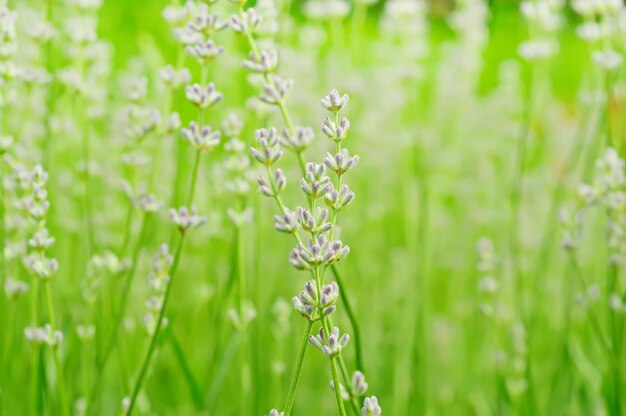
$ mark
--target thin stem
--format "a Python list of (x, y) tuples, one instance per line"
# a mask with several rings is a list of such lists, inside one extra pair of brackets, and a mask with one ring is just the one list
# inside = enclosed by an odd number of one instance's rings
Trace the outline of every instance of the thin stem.
[(285, 416), (289, 416), (293, 407), (297, 388), (307, 347), (309, 342), (308, 341), (311, 331), (314, 322), (308, 319), (300, 345), (296, 359), (296, 364), (293, 372), (287, 397), (285, 405)]
[(202, 396), (202, 392), (197, 381), (196, 380), (190, 367), (180, 344), (173, 330), (169, 330), (169, 337), (174, 354), (179, 365), (189, 386), (190, 391), (195, 407), (198, 412), (202, 410), (204, 401)]
[(301, 172), (301, 173), (304, 177), (306, 173), (306, 163), (304, 159), (303, 154), (302, 152), (297, 152), (297, 158)]
[[(309, 322), (305, 337), (302, 343), (290, 389), (285, 410), (287, 416), (290, 414), (295, 394), (295, 391), (300, 373), (305, 350), (308, 344), (308, 335), (310, 332), (312, 323)], [(342, 300), (347, 307), (349, 319), (355, 334), (355, 338), (357, 346), (357, 365), (359, 369), (363, 369), (362, 360), (361, 339), (357, 321), (347, 297), (343, 283), (338, 281), (337, 283), (340, 288), (340, 292)], [(278, 105), (286, 127), (292, 135), (295, 131), (295, 129), (288, 110), (283, 100), (279, 100)], [(283, 215), (287, 212), (286, 208), (277, 192), (269, 165), (267, 168), (268, 179), (274, 194), (274, 198)], [(258, 59), (259, 55), (259, 51), (252, 35), (249, 31), (245, 31), (245, 36), (252, 51), (254, 57)], [(296, 152), (298, 162), (303, 176), (306, 172), (306, 164), (302, 152)], [(316, 268), (314, 272), (318, 293), (321, 293), (321, 284), (324, 279), (320, 279), (319, 270)], [(341, 414), (345, 416), (345, 410), (340, 395), (340, 391), (337, 387), (336, 391), (339, 396), (339, 405)], [(332, 240), (335, 226), (336, 217), (336, 213), (333, 211), (333, 225), (331, 229), (330, 239)], [(294, 237), (298, 243), (303, 243), (298, 233), (294, 233)], [(338, 175), (337, 184), (337, 189), (341, 188), (341, 175)], [(332, 266), (334, 275), (338, 277), (338, 272), (334, 266)], [(269, 77), (266, 73), (263, 78), (269, 83)], [(240, 7), (240, 14), (243, 14), (243, 4)], [(331, 361), (331, 366), (335, 365), (334, 369), (336, 374), (336, 365)], [(340, 145), (337, 142), (337, 153), (340, 149)], [(338, 380), (335, 380), (335, 385), (339, 386)], [(340, 276), (337, 280), (341, 280)], [(327, 267), (324, 272), (325, 275)]]
[[(90, 198), (91, 194), (90, 183), (90, 164), (91, 156), (89, 131), (89, 125), (87, 125), (84, 130), (81, 131), (82, 137), (82, 155), (84, 164), (83, 181), (83, 188), (84, 196), (83, 201), (85, 213), (85, 232), (88, 245), (87, 246), (89, 257), (93, 253), (95, 245), (92, 209)], [(84, 110), (82, 106), (77, 106), (80, 108), (75, 108), (75, 113), (79, 119), (80, 125), (83, 125), (84, 117)], [(75, 106), (78, 105), (78, 101), (74, 99)]]
[[(607, 325), (609, 330), (611, 341), (612, 354), (611, 359), (612, 365), (611, 365), (613, 376), (613, 400), (614, 414), (619, 415), (621, 414), (620, 407), (620, 394), (621, 388), (620, 365), (620, 355), (619, 346), (620, 342), (618, 336), (619, 333), (616, 321), (617, 316), (615, 312), (612, 308), (608, 308)], [(608, 276), (607, 277), (606, 298), (608, 299), (615, 293), (618, 271), (616, 264), (610, 264), (607, 271)]]
[[(42, 398), (43, 392), (41, 388), (42, 383), (40, 383), (41, 351), (42, 346), (35, 345), (33, 351), (34, 355), (33, 360), (33, 408), (34, 414), (38, 414), (43, 413), (43, 402)], [(32, 325), (37, 326), (39, 321), (39, 301), (40, 279), (34, 279), (31, 296), (31, 321)]]
[[(597, 339), (599, 339), (602, 347), (607, 354), (611, 354), (611, 348), (608, 342), (605, 338), (598, 319), (595, 314), (591, 306), (589, 306), (587, 310), (588, 310), (588, 316), (593, 329), (595, 331)], [(585, 289), (588, 287), (585, 279), (579, 264), (573, 252), (569, 251), (569, 256), (570, 262), (575, 274), (579, 281), (583, 289)]]
[[(155, 329), (151, 339), (147, 353), (145, 357), (137, 380), (131, 396), (127, 414), (131, 414), (144, 379), (146, 375), (151, 359), (155, 349), (158, 335), (162, 326), (165, 312), (171, 293), (171, 289), (180, 260), (185, 240), (186, 232), (181, 233), (181, 234), (176, 252), (170, 272), (170, 278), (167, 284), (166, 290)], [(187, 202), (187, 205), (191, 205), (193, 202), (201, 153), (199, 150), (196, 155)]]
[[(536, 304), (540, 305), (545, 291), (541, 288), (545, 283), (545, 279), (540, 278), (550, 256), (555, 236), (556, 236), (555, 229), (558, 224), (555, 220), (558, 210), (563, 198), (565, 191), (564, 183), (567, 176), (575, 170), (583, 155), (586, 144), (587, 132), (585, 128), (587, 117), (582, 117), (577, 127), (574, 144), (571, 148), (563, 168), (560, 172), (555, 185), (551, 193), (549, 209), (543, 232), (542, 241), (535, 265), (533, 275), (536, 276), (533, 293), (536, 294)], [(531, 329), (536, 323), (538, 316), (536, 312), (530, 325)], [(594, 126), (592, 130), (596, 130), (593, 113), (588, 116)], [(584, 115), (590, 114), (586, 111)]]
[[(615, 138), (614, 140), (613, 134), (612, 113), (611, 108), (613, 97), (613, 91), (611, 78), (610, 73), (607, 72), (605, 79), (605, 86), (606, 114), (606, 121), (607, 125), (606, 128), (607, 138), (607, 142), (609, 146), (616, 147)], [(616, 149), (617, 151), (622, 150), (620, 149)]]
[[(176, 166), (170, 205), (170, 206), (177, 207), (180, 200), (180, 182), (183, 172), (183, 165), (182, 160), (184, 153), (184, 142), (180, 139), (176, 140), (175, 165)], [(172, 90), (172, 97), (170, 97), (170, 102), (167, 114), (170, 114), (172, 108), (177, 108), (179, 97), (178, 91)], [(176, 62), (176, 70), (178, 71), (185, 63), (187, 54), (183, 50), (179, 50)]]
[(126, 217), (124, 223), (124, 233), (122, 243), (119, 250), (119, 255), (123, 255), (126, 251), (128, 247), (130, 241), (130, 237), (132, 225), (132, 221), (133, 207), (132, 201), (129, 201), (129, 205), (127, 210)]
[(183, 232), (179, 241), (170, 273), (170, 279), (167, 284), (162, 306), (160, 310), (155, 329), (152, 335), (147, 353), (142, 363), (141, 368), (130, 398), (128, 409), (126, 414), (131, 415), (135, 405), (139, 392), (140, 391), (156, 346), (158, 336), (163, 323), (164, 314), (170, 297), (172, 285), (180, 260), (185, 239), (185, 235)]
[[(244, 309), (245, 305), (246, 287), (245, 262), (244, 257), (244, 243), (242, 227), (238, 225), (236, 227), (236, 257), (238, 284), (238, 289), (237, 304), (241, 323), (245, 322), (245, 313)], [(240, 328), (241, 334), (240, 364), (241, 380), (242, 396), (249, 399), (242, 403), (242, 410), (250, 412), (251, 408), (246, 406), (252, 406), (251, 393), (251, 375), (249, 359), (249, 344), (245, 326)]]
[(92, 390), (88, 404), (88, 408), (92, 406), (103, 380), (103, 374), (111, 354), (116, 344), (118, 330), (121, 325), (125, 312), (127, 306), (129, 294), (137, 267), (142, 247), (148, 231), (148, 226), (149, 214), (146, 214), (143, 218), (138, 239), (135, 246), (131, 260), (131, 266), (127, 274), (122, 291), (120, 302), (115, 317), (115, 321), (106, 345), (103, 356), (96, 368), (96, 378)]
[(336, 266), (332, 264), (331, 269), (334, 275), (336, 281), (340, 289), (339, 293), (343, 303), (350, 322), (351, 324), (356, 352), (356, 368), (364, 373), (362, 350), (361, 333), (359, 324), (345, 289), (343, 279)]
[[(70, 414), (66, 399), (65, 386), (63, 374), (63, 370), (60, 359), (58, 350), (59, 346), (55, 344), (52, 348), (53, 357), (55, 365), (57, 380), (57, 388), (59, 396), (60, 405), (62, 409), (62, 412), (65, 416)], [(48, 280), (45, 280), (43, 285), (45, 301), (47, 306), (49, 320), (52, 330), (53, 335), (56, 328), (54, 310), (51, 298)]]
[(181, 199), (181, 188), (180, 184), (183, 174), (183, 170), (184, 164), (182, 160), (184, 156), (184, 144), (182, 139), (178, 139), (176, 145), (176, 167), (172, 197), (171, 206), (176, 208), (179, 204)]
[(195, 191), (200, 163), (201, 156), (201, 152), (197, 150), (194, 163), (191, 182), (188, 196), (186, 205), (189, 207), (193, 204), (193, 202)]
[[(0, 289), (5, 287), (7, 272), (6, 262), (4, 257), (5, 245), (5, 199), (4, 186), (0, 185)], [(5, 344), (4, 339), (0, 343), (0, 357), (2, 357), (0, 375), (2, 379), (0, 382), (0, 388), (4, 389), (4, 385), (7, 378), (4, 373), (6, 370), (7, 366), (4, 359), (5, 355)], [(6, 327), (6, 320), (5, 305), (8, 310), (7, 296), (0, 295), (0, 324), (2, 327)], [(0, 178), (4, 178), (4, 163), (0, 162)], [(3, 408), (3, 398), (0, 398), (0, 413)], [(11, 338), (12, 332), (8, 332), (7, 336)]]
[(526, 161), (526, 155), (532, 114), (533, 86), (533, 67), (531, 66), (529, 70), (529, 77), (520, 134), (518, 138), (516, 156), (516, 167), (510, 197), (510, 247), (511, 261), (516, 288), (519, 313), (521, 318), (524, 319), (524, 290), (522, 278), (522, 274), (520, 246), (520, 228), (521, 223), (520, 212), (523, 195), (524, 178)]
[(287, 128), (292, 135), (294, 132), (294, 127), (290, 117), (289, 113), (285, 104), (283, 100), (278, 101), (278, 105), (285, 123)]
[(349, 393), (350, 398), (349, 402), (353, 411), (354, 411), (355, 415), (360, 415), (359, 409), (359, 405), (356, 398), (353, 390), (351, 386), (351, 381), (345, 362), (341, 353), (338, 357), (338, 362), (340, 371), (345, 384), (345, 386)]
[(335, 387), (334, 389), (338, 407), (341, 416), (346, 416), (346, 412), (341, 394), (341, 389), (338, 387), (340, 386), (337, 368), (336, 357), (331, 357), (330, 360), (331, 369), (333, 381)]

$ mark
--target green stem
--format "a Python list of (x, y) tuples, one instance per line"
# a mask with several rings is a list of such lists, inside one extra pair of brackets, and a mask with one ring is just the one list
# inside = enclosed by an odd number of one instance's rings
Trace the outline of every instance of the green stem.
[(344, 385), (348, 391), (350, 398), (349, 402), (353, 411), (356, 416), (360, 416), (359, 408), (359, 404), (356, 397), (354, 392), (351, 386), (351, 380), (345, 362), (341, 354), (337, 357), (338, 361), (339, 367), (342, 377), (344, 381)]
[(524, 111), (521, 126), (521, 130), (518, 138), (516, 156), (516, 168), (512, 185), (510, 197), (510, 251), (512, 268), (517, 296), (516, 297), (520, 318), (524, 319), (525, 315), (524, 310), (524, 287), (522, 277), (521, 254), (520, 249), (520, 228), (521, 223), (520, 212), (521, 208), (524, 180), (527, 148), (532, 114), (533, 86), (533, 67), (529, 67), (529, 77), (526, 96), (524, 103)]
[[(91, 194), (90, 183), (90, 164), (91, 156), (89, 130), (89, 124), (81, 131), (82, 139), (82, 155), (84, 164), (83, 181), (83, 188), (84, 196), (83, 201), (85, 213), (85, 233), (87, 241), (88, 256), (91, 256), (94, 251), (95, 244), (92, 208), (90, 198)], [(79, 121), (79, 125), (84, 125), (84, 110), (82, 106), (79, 106), (79, 108), (75, 108), (75, 112)], [(74, 101), (75, 105), (79, 104), (76, 99)]]
[[(33, 351), (34, 354), (33, 361), (33, 407), (34, 414), (43, 414), (43, 392), (41, 380), (42, 379), (40, 371), (41, 365), (41, 346), (35, 345)], [(39, 279), (35, 279), (32, 286), (31, 301), (31, 324), (37, 326), (39, 322), (39, 297), (40, 281)]]
[[(305, 350), (308, 343), (308, 335), (311, 329), (312, 323), (309, 322), (307, 331), (301, 346), (289, 391), (285, 411), (286, 416), (290, 414), (300, 373)], [(340, 289), (342, 300), (349, 310), (348, 314), (357, 342), (357, 364), (360, 369), (363, 368), (360, 333), (356, 319), (342, 284), (338, 282)], [(288, 110), (282, 99), (278, 104), (282, 116), (286, 126), (290, 133), (294, 135), (295, 129)], [(286, 208), (276, 190), (270, 168), (267, 166), (267, 172), (271, 187), (275, 194), (274, 198), (284, 216), (286, 212)], [(246, 31), (245, 36), (255, 58), (259, 58), (259, 50), (250, 31)], [(306, 172), (306, 164), (304, 160), (302, 152), (296, 152), (297, 158), (303, 176)], [(317, 286), (318, 293), (321, 293), (321, 284), (323, 280), (320, 279), (319, 270), (316, 269), (314, 273)], [(341, 414), (344, 415), (345, 411), (340, 395), (340, 390), (337, 388), (340, 403), (339, 403)], [(294, 237), (299, 244), (302, 241), (298, 233), (294, 233)], [(337, 186), (338, 190), (341, 186), (341, 175), (338, 175)], [(331, 230), (331, 241), (333, 236), (335, 220), (333, 221), (333, 226)], [(338, 277), (338, 272), (333, 265), (333, 273)], [(269, 83), (269, 78), (266, 73), (264, 79)], [(240, 14), (243, 13), (243, 4), (240, 8)], [(337, 152), (341, 149), (337, 142)], [(336, 220), (336, 213), (333, 213), (333, 219)], [(338, 380), (334, 385), (339, 386)], [(331, 361), (331, 366), (335, 364)], [(337, 116), (335, 121), (338, 122)]]
[[(5, 192), (3, 184), (0, 183), (0, 290), (4, 290), (8, 271), (7, 263), (4, 256), (6, 235), (5, 224)], [(0, 364), (0, 389), (6, 391), (5, 384), (9, 377), (5, 374), (8, 370), (8, 365), (4, 359), (6, 354), (5, 347), (8, 350), (10, 344), (5, 345), (4, 338), (0, 343), (0, 356), (2, 360)], [(0, 326), (5, 328), (7, 327), (5, 308), (8, 310), (9, 307), (7, 297), (0, 293)], [(7, 394), (0, 394), (0, 415), (4, 410), (4, 396)], [(0, 178), (4, 178), (5, 171), (4, 170), (5, 164), (0, 160)], [(12, 339), (12, 332), (7, 332), (7, 339)], [(6, 118), (6, 114), (2, 114), (2, 118)], [(0, 135), (2, 134), (2, 130), (0, 130)]]
[[(69, 408), (67, 405), (63, 372), (58, 349), (59, 345), (55, 345), (52, 347), (53, 359), (54, 361), (57, 379), (57, 387), (60, 405), (62, 409), (62, 414), (66, 415), (70, 415)], [(46, 280), (43, 285), (45, 301), (47, 306), (48, 316), (51, 325), (53, 336), (56, 329), (54, 310), (51, 298), (48, 280)]]
[(193, 202), (197, 180), (201, 157), (201, 152), (197, 150), (193, 167), (192, 178), (189, 190), (189, 194), (188, 194), (186, 206), (189, 207), (193, 204)]
[[(587, 310), (588, 310), (588, 317), (592, 326), (593, 330), (595, 331), (596, 337), (600, 342), (602, 349), (608, 354), (612, 356), (611, 347), (605, 337), (600, 325), (600, 323), (591, 306), (589, 306)], [(581, 285), (583, 290), (587, 290), (588, 286), (585, 279), (579, 264), (573, 252), (569, 251), (569, 256), (570, 262), (575, 274)]]
[[(619, 332), (616, 320), (617, 318), (615, 311), (611, 308), (608, 308), (607, 312), (608, 312), (607, 326), (608, 326), (611, 339), (612, 356), (611, 365), (613, 375), (613, 400), (614, 414), (621, 415), (620, 404), (621, 380), (620, 371), (620, 355), (619, 346), (620, 342), (618, 336)], [(609, 299), (615, 292), (617, 282), (618, 272), (617, 266), (614, 264), (610, 264), (606, 274), (608, 274), (607, 278), (606, 299)]]
[(337, 357), (331, 357), (330, 360), (331, 369), (333, 381), (335, 387), (334, 389), (338, 407), (339, 412), (341, 416), (346, 416), (346, 412), (341, 394), (341, 389), (338, 387), (340, 386), (336, 360), (337, 360)]
[(141, 366), (140, 371), (131, 395), (128, 409), (126, 414), (131, 415), (136, 403), (136, 400), (140, 391), (156, 347), (158, 336), (161, 329), (166, 308), (170, 297), (172, 286), (180, 260), (185, 238), (185, 234), (183, 233), (179, 241), (170, 273), (170, 279), (167, 284), (166, 291), (164, 297), (163, 304), (160, 310), (155, 329), (151, 337), (148, 349)]
[[(47, 115), (44, 119), (45, 134), (42, 149), (42, 164), (50, 175), (51, 167), (51, 143), (53, 135), (52, 134), (51, 119), (50, 115), (53, 113), (55, 102), (55, 89), (56, 81), (55, 77), (51, 77), (47, 92), (46, 98), (47, 102), (46, 107), (46, 111)], [(53, 58), (54, 58), (53, 47), (53, 42), (51, 39), (47, 41), (46, 50), (46, 70), (50, 73), (55, 73)], [(46, 15), (46, 21), (52, 24), (53, 10), (54, 0), (47, 0)]]
[(181, 199), (180, 192), (181, 194), (181, 179), (183, 175), (183, 169), (184, 165), (183, 161), (184, 155), (184, 144), (182, 139), (178, 139), (176, 143), (176, 168), (175, 175), (173, 183), (174, 185), (172, 193), (171, 207), (178, 207)]
[(301, 372), (305, 354), (309, 341), (308, 341), (311, 331), (314, 322), (308, 319), (300, 345), (296, 359), (296, 364), (292, 376), (288, 393), (284, 411), (286, 416), (290, 416), (293, 406), (297, 388)]
[(103, 380), (103, 374), (111, 354), (116, 344), (117, 334), (122, 322), (126, 310), (129, 294), (137, 267), (141, 250), (148, 231), (148, 226), (149, 214), (144, 214), (138, 239), (134, 248), (131, 260), (131, 267), (127, 274), (122, 291), (120, 302), (115, 317), (115, 321), (106, 345), (102, 358), (98, 364), (96, 370), (95, 380), (88, 403), (88, 409), (92, 406)]
[[(148, 350), (141, 367), (140, 372), (131, 396), (127, 414), (130, 415), (135, 405), (136, 400), (147, 372), (150, 362), (156, 346), (158, 335), (162, 326), (165, 312), (170, 296), (172, 286), (179, 263), (186, 235), (187, 234), (182, 232), (170, 272), (170, 279), (167, 284), (163, 302), (154, 332), (152, 336)], [(197, 176), (200, 160), (201, 152), (198, 151), (196, 155), (187, 203), (188, 205), (192, 205), (197, 181)]]
[(346, 292), (343, 279), (336, 266), (332, 264), (331, 269), (333, 273), (340, 290), (339, 292), (351, 325), (353, 334), (356, 353), (356, 365), (358, 370), (364, 372), (363, 358), (362, 353), (362, 345), (360, 327), (353, 309)]
[(204, 402), (202, 395), (202, 391), (190, 367), (180, 344), (174, 332), (171, 329), (169, 332), (172, 348), (177, 361), (188, 384), (191, 395), (193, 400), (194, 406), (199, 413), (202, 410)]
[[(241, 383), (242, 396), (249, 399), (242, 402), (242, 410), (251, 414), (251, 408), (253, 400), (251, 398), (251, 375), (249, 359), (249, 351), (250, 345), (246, 331), (247, 327), (243, 326), (239, 329), (241, 332), (241, 345), (239, 357), (240, 361)], [(244, 243), (243, 234), (241, 226), (236, 225), (236, 246), (237, 248), (236, 257), (238, 284), (238, 290), (237, 303), (239, 314), (240, 323), (244, 324), (245, 315), (244, 306), (245, 308), (246, 285), (245, 265), (244, 256)]]
[(301, 173), (304, 177), (306, 174), (306, 163), (304, 159), (303, 154), (302, 152), (297, 152), (297, 158), (301, 172)]
[(613, 130), (611, 105), (613, 99), (612, 96), (613, 95), (611, 78), (610, 73), (607, 73), (605, 79), (605, 89), (606, 111), (606, 119), (607, 127), (606, 125), (607, 142), (609, 146), (616, 148), (619, 153), (621, 149), (618, 149), (616, 145), (620, 143), (615, 143), (615, 139), (613, 134)]
[(118, 255), (123, 256), (127, 249), (130, 241), (130, 238), (132, 222), (133, 204), (130, 200), (129, 203), (124, 224), (124, 229), (123, 240), (121, 246), (119, 250)]

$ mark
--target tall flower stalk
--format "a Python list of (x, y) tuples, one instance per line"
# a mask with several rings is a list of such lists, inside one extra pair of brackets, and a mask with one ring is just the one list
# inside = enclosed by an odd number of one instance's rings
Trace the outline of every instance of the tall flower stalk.
[[(262, 21), (262, 17), (256, 12), (255, 8), (244, 9), (246, 0), (234, 2), (239, 5), (239, 14), (231, 17), (230, 24), (231, 29), (245, 38), (250, 49), (250, 55), (248, 60), (244, 61), (243, 65), (253, 73), (260, 75), (264, 82), (263, 91), (259, 96), (260, 100), (271, 106), (278, 107), (285, 126), (281, 139), (281, 143), (296, 156), (302, 175), (306, 175), (306, 165), (304, 153), (314, 138), (313, 130), (309, 127), (303, 126), (295, 126), (286, 103), (287, 94), (292, 87), (292, 81), (283, 79), (275, 73), (278, 66), (278, 52), (274, 50), (261, 50), (256, 43), (254, 35), (255, 30)], [(355, 337), (357, 365), (358, 369), (363, 370), (362, 347), (359, 324), (344, 287), (341, 275), (336, 265), (332, 265), (332, 270), (340, 287), (342, 293), (341, 298), (346, 305), (347, 312)], [(279, 203), (282, 212), (285, 206)]]
[[(325, 284), (327, 269), (350, 253), (349, 248), (335, 239), (337, 214), (353, 201), (355, 195), (342, 181), (342, 176), (358, 163), (358, 156), (350, 156), (348, 151), (341, 147), (341, 142), (347, 137), (350, 125), (349, 121), (338, 114), (348, 101), (347, 95), (342, 96), (334, 90), (322, 100), (322, 105), (333, 114), (334, 121), (328, 118), (324, 121), (322, 130), (335, 144), (336, 154), (327, 154), (322, 164), (310, 163), (305, 164), (306, 174), (300, 181), (300, 187), (309, 200), (308, 208), (300, 207), (289, 211), (279, 194), (286, 188), (286, 177), (280, 168), (274, 173), (271, 168), (282, 156), (281, 144), (302, 150), (313, 136), (309, 130), (300, 128), (299, 135), (291, 135), (287, 128), (280, 140), (275, 129), (262, 129), (256, 131), (257, 147), (251, 149), (252, 156), (266, 168), (266, 175), (259, 178), (259, 192), (266, 196), (274, 198), (281, 211), (275, 218), (275, 228), (279, 231), (293, 235), (297, 244), (290, 254), (290, 262), (296, 269), (308, 271), (314, 279), (306, 283), (304, 291), (293, 299), (294, 308), (307, 320), (304, 336), (296, 358), (296, 363), (285, 406), (285, 415), (291, 414), (306, 348), (306, 342), (311, 343), (329, 357), (332, 378), (339, 414), (347, 414), (341, 392), (343, 387), (339, 381), (339, 370), (341, 366), (345, 381), (347, 375), (339, 356), (349, 339), (347, 333), (340, 337), (337, 327), (331, 327), (330, 316), (335, 310), (340, 289), (336, 282)], [(266, 87), (260, 98), (269, 104), (277, 105), (285, 99), (287, 88), (283, 82), (277, 81), (279, 85), (275, 88)], [(346, 383), (349, 401), (356, 412), (358, 406), (351, 387)], [(309, 335), (316, 320), (322, 324), (317, 336)], [(334, 172), (337, 176), (334, 184), (326, 174), (327, 169)], [(300, 236), (300, 230), (311, 235), (307, 243)], [(318, 201), (324, 201), (328, 208), (317, 205)]]
[(48, 323), (41, 327), (31, 326), (25, 329), (25, 335), (28, 340), (34, 343), (44, 343), (51, 346), (57, 380), (57, 389), (61, 414), (70, 414), (65, 387), (64, 375), (59, 350), (60, 345), (63, 339), (63, 335), (57, 324), (54, 308), (49, 286), (50, 280), (58, 271), (58, 261), (47, 256), (46, 251), (54, 244), (55, 239), (51, 237), (47, 228), (46, 220), (50, 205), (48, 200), (46, 187), (48, 180), (48, 176), (41, 166), (37, 164), (30, 177), (31, 195), (28, 200), (27, 205), (29, 214), (35, 224), (35, 231), (32, 237), (28, 242), (30, 249), (29, 253), (23, 259), (23, 263), (35, 281), (34, 283), (42, 289)]
[[(156, 347), (158, 337), (165, 321), (165, 313), (171, 294), (173, 281), (179, 266), (187, 234), (189, 230), (199, 227), (206, 222), (206, 218), (198, 215), (194, 202), (201, 163), (202, 155), (213, 150), (220, 143), (221, 133), (217, 130), (213, 130), (206, 122), (206, 112), (222, 99), (222, 94), (217, 91), (213, 83), (208, 83), (208, 66), (222, 53), (223, 48), (215, 44), (210, 38), (214, 30), (220, 25), (216, 15), (210, 14), (207, 6), (199, 9), (195, 19), (186, 27), (190, 35), (196, 42), (185, 47), (185, 52), (200, 64), (201, 82), (188, 85), (185, 89), (185, 94), (188, 101), (198, 109), (197, 122), (193, 121), (181, 130), (181, 138), (188, 143), (194, 151), (194, 159), (185, 206), (170, 210), (170, 219), (179, 231), (179, 236), (173, 256), (170, 257), (168, 245), (163, 245), (159, 256), (155, 263), (159, 266), (152, 276), (159, 276), (160, 284), (151, 284), (160, 287), (157, 296), (149, 303), (153, 305), (153, 320), (149, 326), (150, 338), (148, 347), (129, 398), (124, 402), (124, 412), (130, 415), (135, 407), (137, 398), (141, 389)], [(155, 281), (151, 276), (151, 282)]]

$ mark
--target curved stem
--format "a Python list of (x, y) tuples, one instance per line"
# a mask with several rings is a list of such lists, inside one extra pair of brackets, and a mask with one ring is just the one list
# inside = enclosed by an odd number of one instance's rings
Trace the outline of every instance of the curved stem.
[(308, 341), (313, 324), (313, 321), (307, 319), (307, 322), (296, 360), (296, 364), (292, 376), (284, 410), (285, 412), (285, 416), (289, 416), (293, 407), (296, 392), (302, 368), (305, 353), (308, 345)]
[[(348, 315), (354, 332), (357, 345), (357, 365), (359, 369), (363, 369), (360, 331), (354, 314), (345, 292), (345, 285), (339, 282), (341, 279), (335, 266), (333, 265), (333, 272), (337, 278), (341, 296), (344, 303), (348, 311)], [(289, 416), (293, 403), (297, 383), (300, 373), (305, 350), (308, 344), (308, 335), (310, 333), (312, 322), (308, 322), (305, 336), (301, 345), (285, 408), (285, 414)], [(283, 100), (279, 100), (278, 105), (286, 127), (292, 135), (295, 131), (294, 126), (287, 108)], [(274, 192), (274, 198), (283, 215), (286, 213), (286, 208), (276, 190), (269, 166), (267, 166), (267, 172), (271, 187)], [(245, 35), (254, 57), (258, 59), (259, 55), (259, 50), (251, 33), (246, 30)], [(306, 172), (306, 164), (302, 152), (296, 152), (297, 160), (303, 176)], [(321, 284), (324, 280), (320, 275), (319, 270), (316, 269), (314, 273), (318, 291), (321, 291)], [(336, 391), (339, 397), (339, 406), (341, 414), (345, 416), (345, 410), (340, 395), (340, 389), (337, 388)], [(330, 240), (333, 237), (336, 219), (336, 212), (333, 212), (332, 219), (333, 225), (331, 229)], [(337, 176), (337, 189), (341, 188), (341, 175)], [(299, 244), (302, 241), (298, 233), (294, 233), (294, 237)], [(337, 373), (336, 364), (331, 359), (331, 367), (334, 366), (334, 373)], [(266, 73), (264, 76), (266, 82), (270, 82), (269, 77)], [(338, 142), (335, 147), (338, 153), (340, 150), (340, 146)], [(334, 381), (335, 385), (339, 387), (338, 378)], [(240, 8), (240, 14), (243, 13), (243, 4)], [(338, 123), (338, 115), (336, 115), (336, 123)], [(327, 270), (327, 267), (324, 271), (324, 278)]]
[(151, 337), (149, 347), (142, 363), (141, 368), (132, 393), (126, 415), (131, 415), (135, 405), (137, 397), (140, 391), (156, 346), (159, 333), (163, 323), (164, 314), (170, 297), (172, 285), (179, 263), (185, 239), (185, 235), (183, 232), (179, 241), (170, 273), (170, 279), (167, 285), (162, 307), (161, 307), (154, 332)]
[[(171, 294), (171, 289), (180, 260), (185, 239), (187, 233), (182, 233), (178, 245), (170, 272), (170, 280), (168, 281), (162, 305), (154, 332), (151, 338), (149, 347), (140, 370), (136, 383), (131, 396), (127, 414), (130, 415), (135, 405), (136, 400), (144, 380), (153, 354), (156, 346), (158, 336), (163, 323), (164, 314)], [(187, 200), (188, 205), (192, 204), (196, 186), (201, 154), (199, 150), (196, 155), (191, 181), (189, 194)]]
[(336, 266), (332, 264), (331, 269), (340, 290), (339, 293), (343, 303), (352, 328), (356, 353), (356, 366), (359, 371), (364, 372), (364, 367), (363, 363), (361, 335), (359, 324), (346, 292), (343, 279)]
[(349, 394), (350, 398), (349, 402), (353, 411), (354, 411), (355, 415), (360, 415), (359, 409), (359, 405), (355, 396), (355, 394), (351, 386), (351, 382), (345, 362), (341, 353), (338, 357), (338, 362), (340, 371), (345, 384), (344, 384)]
[(331, 357), (330, 360), (331, 369), (334, 386), (335, 395), (337, 402), (338, 409), (341, 416), (346, 416), (346, 412), (342, 397), (341, 396), (341, 392), (338, 373), (337, 368), (337, 357)]

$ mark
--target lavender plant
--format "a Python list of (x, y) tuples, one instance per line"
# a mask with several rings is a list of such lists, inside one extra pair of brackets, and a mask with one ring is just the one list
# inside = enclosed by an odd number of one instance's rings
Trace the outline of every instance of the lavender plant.
[[(624, 360), (624, 217), (624, 6), (617, 0), (532, 0), (512, 6), (483, 0), (373, 2), (261, 0), (256, 2), (200, 0), (105, 2), (98, 0), (0, 0), (0, 414), (297, 414), (382, 414), (427, 414), (622, 415), (626, 367)], [(334, 90), (313, 106), (328, 84), (350, 91), (350, 98)]]

